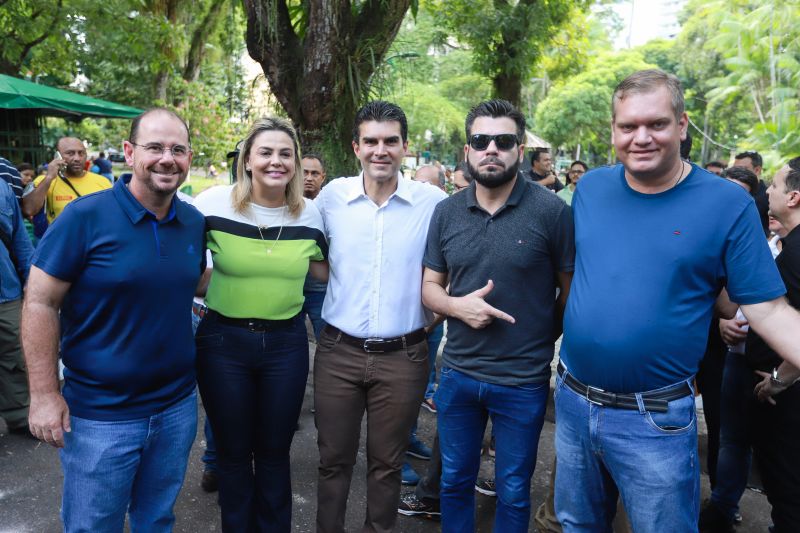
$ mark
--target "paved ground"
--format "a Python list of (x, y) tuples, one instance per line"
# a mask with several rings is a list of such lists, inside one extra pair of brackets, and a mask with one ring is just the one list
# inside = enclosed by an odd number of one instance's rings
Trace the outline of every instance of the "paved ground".
[[(5, 434), (5, 426), (0, 421), (0, 533), (53, 533), (60, 531), (59, 510), (62, 478), (56, 450), (32, 440)], [(318, 460), (309, 386), (300, 419), (300, 429), (295, 437), (292, 454), (294, 501), (294, 531), (312, 532), (316, 507), (316, 471)], [(201, 422), (191, 456), (189, 471), (175, 510), (177, 518), (175, 532), (208, 532), (221, 531), (215, 495), (205, 493), (198, 487), (203, 468), (200, 459), (203, 450), (202, 413)], [(539, 447), (539, 456), (531, 493), (534, 509), (543, 501), (554, 457), (552, 411), (550, 407)], [(748, 489), (742, 500), (743, 523), (736, 530), (741, 533), (764, 532), (769, 524), (769, 507), (764, 496)], [(346, 525), (348, 531), (359, 531), (359, 524), (363, 523), (365, 498), (365, 458), (362, 445), (352, 484)], [(495, 500), (476, 493), (478, 532), (491, 532)], [(403, 533), (433, 532), (440, 530), (436, 522), (400, 516), (396, 531)], [(430, 445), (435, 427), (435, 416), (423, 409), (420, 415), (420, 436)], [(492, 460), (485, 456), (482, 470), (492, 473)], [(423, 473), (426, 461), (411, 460), (416, 469)], [(703, 475), (703, 498), (708, 496), (708, 479)], [(531, 523), (531, 532), (536, 530)]]

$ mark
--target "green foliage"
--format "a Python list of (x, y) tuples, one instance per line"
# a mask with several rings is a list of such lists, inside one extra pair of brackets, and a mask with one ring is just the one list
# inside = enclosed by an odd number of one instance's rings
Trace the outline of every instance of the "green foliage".
[(532, 70), (553, 38), (575, 10), (587, 7), (590, 2), (582, 0), (552, 0), (545, 2), (535, 2), (531, 0), (520, 0), (515, 2), (491, 0), (432, 0), (424, 6), (433, 15), (437, 25), (449, 29), (459, 42), (468, 44), (472, 52), (474, 70), (493, 81), (495, 96), (505, 96), (517, 104), (520, 99), (519, 91), (502, 85), (526, 80), (531, 76)]
[(374, 86), (375, 96), (393, 100), (405, 110), (409, 124), (409, 150), (413, 152), (430, 152), (432, 158), (453, 164), (460, 159), (464, 143), (464, 121), (467, 113), (473, 105), (491, 96), (491, 86), (485, 78), (470, 71), (471, 53), (442, 37), (441, 28), (436, 25), (434, 17), (427, 10), (421, 10), (417, 16), (407, 15), (399, 33), (388, 54), (388, 58), (376, 74), (382, 81)]
[(585, 71), (554, 86), (547, 96), (537, 107), (535, 119), (538, 133), (556, 146), (562, 146), (571, 152), (580, 144), (583, 152), (589, 151), (597, 155), (610, 154), (611, 97), (614, 89), (621, 79), (638, 70), (655, 67), (646, 62), (640, 51), (627, 50), (615, 53), (605, 53), (592, 60)]

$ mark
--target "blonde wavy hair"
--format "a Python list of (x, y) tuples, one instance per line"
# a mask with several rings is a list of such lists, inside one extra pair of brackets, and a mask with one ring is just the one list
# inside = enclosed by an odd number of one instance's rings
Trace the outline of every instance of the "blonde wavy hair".
[(301, 154), (297, 134), (291, 123), (287, 120), (276, 117), (264, 117), (257, 120), (251, 127), (243, 141), (237, 165), (237, 179), (233, 189), (231, 197), (233, 209), (240, 214), (246, 214), (250, 209), (253, 188), (251, 172), (246, 170), (246, 163), (249, 157), (255, 137), (266, 131), (278, 131), (286, 133), (292, 140), (294, 147), (295, 171), (294, 175), (286, 186), (285, 193), (288, 210), (291, 216), (296, 217), (301, 213), (304, 207), (303, 190), (303, 173), (301, 163)]

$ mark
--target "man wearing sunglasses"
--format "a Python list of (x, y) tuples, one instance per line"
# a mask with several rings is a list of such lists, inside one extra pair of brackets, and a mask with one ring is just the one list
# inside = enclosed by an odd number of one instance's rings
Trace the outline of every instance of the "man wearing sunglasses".
[(561, 317), (569, 289), (574, 260), (573, 227), (569, 207), (549, 191), (517, 175), (524, 152), (525, 119), (518, 110), (505, 100), (492, 100), (476, 105), (467, 116), (465, 158), (474, 185), (438, 204), (431, 220), (424, 262), (423, 303), (433, 311), (448, 317), (448, 341), (444, 349), (440, 384), (435, 397), (442, 459), (441, 498), (442, 532), (474, 532), (474, 486), (479, 469), (482, 440), (488, 417), (492, 419), (496, 442), (496, 482), (498, 499), (494, 531), (527, 533), (530, 514), (530, 480), (535, 467), (539, 435), (543, 424), (555, 341), (561, 331)]

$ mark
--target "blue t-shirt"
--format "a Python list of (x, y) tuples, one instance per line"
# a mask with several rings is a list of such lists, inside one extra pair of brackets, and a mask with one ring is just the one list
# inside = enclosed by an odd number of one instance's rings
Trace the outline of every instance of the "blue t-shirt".
[(153, 415), (186, 397), (195, 387), (195, 353), (191, 321), (191, 304), (199, 278), (205, 267), (204, 242), (204, 218), (196, 209), (174, 198), (168, 217), (160, 222), (133, 197), (121, 179), (111, 189), (84, 196), (70, 203), (41, 240), (32, 263), (52, 276), (72, 284), (61, 306), (61, 353), (66, 370), (63, 394), (73, 415), (94, 420), (129, 420)]
[(576, 233), (576, 266), (566, 309), (561, 357), (575, 377), (586, 384), (617, 393), (641, 392), (662, 387), (693, 377), (704, 353), (715, 300), (722, 287), (726, 287), (733, 302), (751, 304), (771, 300), (786, 292), (768, 248), (753, 200), (742, 188), (695, 166), (686, 178), (673, 188), (658, 194), (642, 194), (631, 189), (625, 179), (622, 165), (595, 169), (582, 177), (572, 203)]

